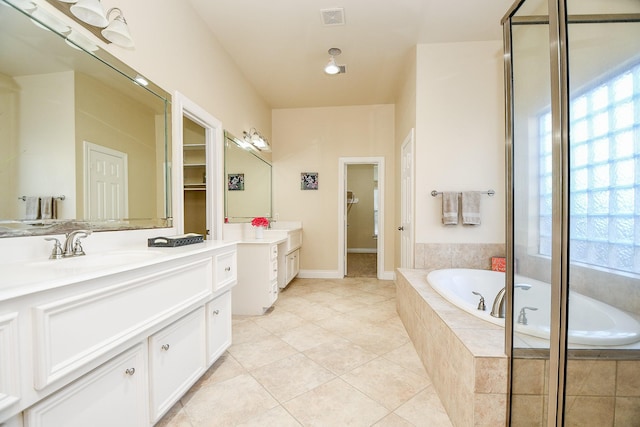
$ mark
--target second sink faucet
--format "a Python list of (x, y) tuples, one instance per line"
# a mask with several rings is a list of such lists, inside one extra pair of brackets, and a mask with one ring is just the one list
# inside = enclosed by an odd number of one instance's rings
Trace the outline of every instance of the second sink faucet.
[[(506, 311), (505, 297), (506, 291), (506, 287), (503, 287), (498, 293), (495, 298), (490, 315), (497, 318), (504, 318)], [(513, 288), (520, 288), (524, 290), (527, 290), (531, 288), (531, 285), (527, 284), (515, 284)]]

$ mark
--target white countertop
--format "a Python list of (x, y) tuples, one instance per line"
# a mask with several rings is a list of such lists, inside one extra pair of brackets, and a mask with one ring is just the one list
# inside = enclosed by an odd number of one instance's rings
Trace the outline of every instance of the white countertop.
[(199, 254), (203, 254), (227, 247), (231, 248), (236, 245), (237, 241), (210, 241), (173, 248), (166, 248), (148, 247), (144, 244), (129, 246), (125, 248), (103, 252), (88, 252), (85, 256), (65, 258), (56, 260), (42, 259), (0, 264), (0, 302), (9, 299), (68, 285), (105, 276), (124, 272)]

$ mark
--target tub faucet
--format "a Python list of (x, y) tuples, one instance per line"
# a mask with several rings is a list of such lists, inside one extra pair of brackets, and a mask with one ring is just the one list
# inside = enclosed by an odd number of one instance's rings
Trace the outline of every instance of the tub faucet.
[[(495, 298), (490, 315), (497, 318), (505, 318), (506, 307), (504, 299), (506, 292), (506, 287), (503, 287), (498, 293)], [(527, 290), (531, 288), (531, 285), (527, 284), (515, 284), (513, 288), (520, 288), (524, 290)]]
[(472, 294), (476, 295), (480, 297), (479, 303), (477, 309), (477, 310), (484, 311), (486, 310), (485, 301), (484, 297), (479, 293), (475, 291), (472, 291)]
[(519, 315), (517, 321), (518, 324), (526, 325), (528, 324), (528, 320), (526, 316), (526, 310), (536, 311), (539, 310), (535, 307), (531, 307), (525, 306), (520, 310)]

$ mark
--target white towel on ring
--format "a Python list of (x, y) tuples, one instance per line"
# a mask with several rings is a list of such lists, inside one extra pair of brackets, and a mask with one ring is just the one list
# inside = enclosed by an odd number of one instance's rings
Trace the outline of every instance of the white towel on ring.
[(481, 225), (480, 206), (480, 193), (476, 191), (470, 191), (468, 192), (462, 192), (462, 220), (463, 224), (470, 225)]
[(459, 192), (442, 192), (442, 223), (446, 225), (456, 225), (458, 222), (458, 200)]

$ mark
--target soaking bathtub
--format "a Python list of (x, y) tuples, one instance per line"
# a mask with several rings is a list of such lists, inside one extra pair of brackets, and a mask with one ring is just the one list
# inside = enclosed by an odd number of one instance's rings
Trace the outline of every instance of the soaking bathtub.
[[(599, 346), (613, 346), (630, 344), (640, 341), (640, 323), (624, 312), (607, 304), (572, 291), (569, 306), (569, 320), (568, 343)], [(443, 269), (430, 272), (427, 276), (427, 281), (432, 288), (448, 301), (463, 310), (488, 322), (504, 327), (504, 319), (491, 316), (490, 313), (495, 297), (505, 285), (505, 274), (500, 272), (471, 269)], [(516, 275), (514, 297), (514, 328), (516, 332), (549, 340), (550, 326), (550, 284)], [(485, 297), (486, 310), (478, 310), (480, 297), (473, 291)], [(520, 315), (525, 306), (524, 318)], [(519, 316), (522, 323), (517, 322)]]

